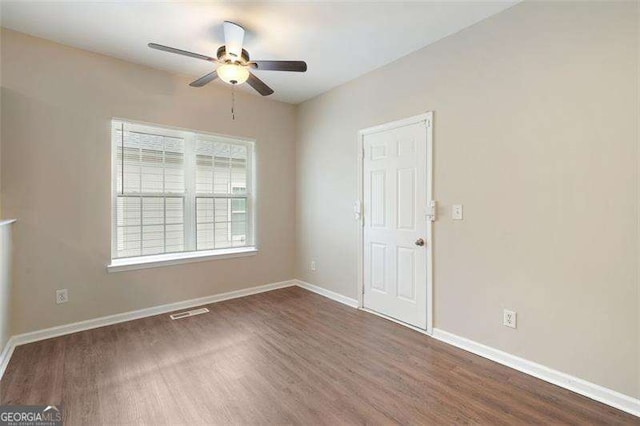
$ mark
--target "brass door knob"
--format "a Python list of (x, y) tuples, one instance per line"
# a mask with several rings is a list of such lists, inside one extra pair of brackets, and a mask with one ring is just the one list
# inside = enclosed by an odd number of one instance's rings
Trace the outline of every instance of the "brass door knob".
[(420, 238), (419, 239), (415, 241), (415, 245), (421, 247), (425, 245), (425, 243), (424, 239)]

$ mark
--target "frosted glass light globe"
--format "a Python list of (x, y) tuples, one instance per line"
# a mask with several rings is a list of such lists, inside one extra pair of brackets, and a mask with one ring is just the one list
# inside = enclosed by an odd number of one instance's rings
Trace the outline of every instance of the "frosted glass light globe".
[(249, 75), (249, 71), (246, 67), (236, 64), (223, 64), (216, 69), (217, 73), (220, 78), (226, 83), (234, 85), (244, 83), (248, 79)]

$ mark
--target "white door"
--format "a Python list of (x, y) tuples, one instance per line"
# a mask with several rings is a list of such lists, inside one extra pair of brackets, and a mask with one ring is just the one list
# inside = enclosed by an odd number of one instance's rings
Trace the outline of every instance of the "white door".
[(364, 286), (363, 303), (364, 307), (422, 329), (427, 329), (427, 293), (428, 269), (431, 246), (431, 225), (428, 205), (430, 194), (429, 171), (426, 166), (432, 162), (428, 157), (428, 133), (430, 129), (430, 119), (423, 120), (383, 130), (363, 131), (363, 210), (364, 215), (363, 234), (363, 276)]

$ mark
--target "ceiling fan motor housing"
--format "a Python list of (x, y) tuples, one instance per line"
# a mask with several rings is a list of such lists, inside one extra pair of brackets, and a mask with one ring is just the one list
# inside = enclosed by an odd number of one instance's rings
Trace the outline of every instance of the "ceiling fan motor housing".
[(250, 60), (249, 53), (244, 49), (242, 49), (241, 57), (239, 58), (227, 53), (226, 49), (224, 45), (223, 45), (218, 48), (217, 53), (217, 59), (223, 62), (228, 63), (233, 62), (237, 62), (243, 65), (247, 64)]

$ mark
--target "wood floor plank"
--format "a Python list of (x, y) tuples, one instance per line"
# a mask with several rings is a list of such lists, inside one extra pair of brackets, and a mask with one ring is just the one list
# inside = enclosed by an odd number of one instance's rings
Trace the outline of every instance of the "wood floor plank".
[(164, 314), (17, 347), (0, 384), (0, 404), (63, 404), (63, 415), (67, 425), (102, 424), (367, 424), (376, 425), (399, 424), (640, 424), (638, 418), (433, 339), (389, 321), (342, 305), (299, 288), (289, 288), (209, 305), (210, 313), (174, 321)]

